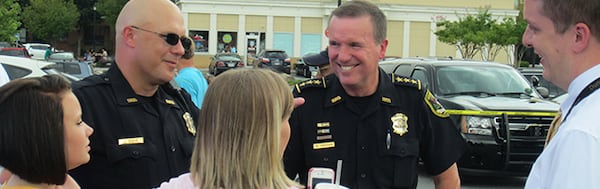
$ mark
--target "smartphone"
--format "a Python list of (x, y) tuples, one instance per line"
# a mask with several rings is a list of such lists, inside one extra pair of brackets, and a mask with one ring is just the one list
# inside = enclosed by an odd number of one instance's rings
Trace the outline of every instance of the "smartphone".
[(321, 183), (334, 183), (334, 173), (333, 169), (329, 168), (313, 167), (309, 169), (308, 175), (307, 188), (310, 189), (315, 189), (316, 184)]

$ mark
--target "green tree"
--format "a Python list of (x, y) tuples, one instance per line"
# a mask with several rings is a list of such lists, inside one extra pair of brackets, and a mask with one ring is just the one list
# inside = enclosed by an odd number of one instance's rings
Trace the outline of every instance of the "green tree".
[(38, 38), (55, 43), (67, 33), (76, 29), (80, 14), (76, 6), (73, 2), (73, 0), (30, 0), (30, 5), (24, 8), (23, 15), (23, 22), (29, 33)]
[(495, 20), (493, 20), (490, 13), (489, 14), (486, 8), (484, 11), (480, 11), (477, 15), (468, 15), (465, 17), (461, 18), (457, 21), (442, 20), (436, 24), (440, 29), (434, 32), (438, 37), (438, 39), (442, 42), (454, 45), (458, 48), (463, 58), (472, 59), (483, 47), (486, 43), (486, 36)]
[(21, 8), (17, 0), (0, 0), (0, 41), (12, 42), (16, 40), (15, 34), (18, 33), (18, 29), (21, 24), (20, 22), (19, 13), (21, 12)]
[(98, 12), (102, 15), (101, 18), (103, 18), (106, 23), (110, 26), (113, 31), (115, 27), (116, 20), (122, 8), (126, 3), (129, 0), (102, 0), (97, 2), (96, 7)]

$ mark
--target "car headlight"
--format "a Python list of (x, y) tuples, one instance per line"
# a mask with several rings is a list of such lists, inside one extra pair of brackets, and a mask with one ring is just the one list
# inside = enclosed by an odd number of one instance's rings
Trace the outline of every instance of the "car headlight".
[(491, 117), (471, 116), (464, 116), (465, 121), (463, 122), (462, 123), (462, 131), (467, 134), (486, 135), (492, 135), (492, 130), (493, 126), (492, 121), (493, 121)]

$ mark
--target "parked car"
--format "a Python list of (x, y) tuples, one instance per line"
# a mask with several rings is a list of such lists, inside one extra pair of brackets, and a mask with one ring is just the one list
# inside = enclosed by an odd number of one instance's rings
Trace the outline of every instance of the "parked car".
[(539, 67), (532, 68), (530, 67), (522, 67), (518, 70), (536, 87), (540, 87), (538, 86), (544, 87), (549, 90), (548, 91), (548, 95), (544, 95), (544, 98), (548, 98), (551, 99), (567, 92), (552, 83), (543, 78), (543, 68)]
[(51, 54), (47, 61), (56, 63), (52, 67), (60, 72), (69, 74), (74, 76), (80, 79), (87, 77), (94, 74), (93, 66), (91, 66), (92, 62), (90, 61), (82, 61), (75, 59), (73, 52), (59, 52)]
[(273, 70), (277, 72), (283, 72), (289, 74), (290, 74), (291, 62), (291, 60), (284, 50), (263, 50), (253, 58), (253, 64), (255, 67), (272, 69)]
[(0, 73), (1, 74), (6, 74), (10, 80), (21, 78), (32, 77), (37, 77), (42, 76), (48, 74), (58, 74), (63, 76), (67, 78), (71, 82), (79, 80), (77, 77), (59, 72), (53, 68), (54, 63), (36, 60), (27, 58), (10, 56), (0, 55), (0, 66), (4, 67), (5, 73)]
[(457, 163), (461, 173), (483, 173), (499, 175), (505, 175), (524, 176), (528, 174), (534, 162), (543, 149), (546, 135), (551, 122), (559, 108), (559, 104), (543, 99), (534, 88), (515, 68), (501, 63), (460, 60), (448, 60), (417, 58), (411, 59), (396, 59), (398, 64), (392, 72), (396, 75), (408, 76), (420, 80), (422, 88), (428, 88), (444, 107), (467, 143), (467, 151)]
[(298, 60), (295, 64), (295, 69), (296, 75), (308, 78), (311, 78), (313, 74), (313, 72), (318, 72), (318, 66), (307, 65), (304, 61), (303, 59), (298, 59)]
[(228, 53), (220, 53), (211, 57), (211, 61), (209, 65), (209, 73), (215, 75), (215, 76), (221, 73), (230, 69), (232, 69), (239, 68), (244, 66), (242, 59), (238, 54)]
[(5, 48), (1, 48), (0, 51), (0, 55), (14, 56), (18, 57), (31, 58), (31, 56), (28, 51), (24, 48), (20, 47), (7, 47)]
[(45, 59), (45, 53), (48, 48), (52, 46), (48, 44), (38, 43), (25, 43), (27, 44), (23, 44), (23, 46), (29, 53), (33, 59), (41, 59), (41, 60)]

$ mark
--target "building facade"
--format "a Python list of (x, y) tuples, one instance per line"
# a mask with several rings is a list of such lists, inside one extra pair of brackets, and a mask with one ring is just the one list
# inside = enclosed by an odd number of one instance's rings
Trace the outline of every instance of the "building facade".
[[(248, 58), (264, 49), (276, 49), (285, 50), (290, 57), (300, 57), (306, 53), (317, 52), (326, 47), (328, 42), (324, 34), (331, 11), (337, 7), (338, 0), (281, 0), (277, 1), (255, 0), (221, 0), (217, 1), (199, 0), (180, 0), (175, 2), (181, 8), (189, 34), (196, 41), (196, 62), (199, 67), (207, 67), (210, 56), (220, 52), (234, 52)], [(460, 57), (456, 47), (440, 42), (434, 33), (437, 29), (436, 22), (442, 19), (455, 20), (470, 14), (477, 14), (480, 9), (488, 8), (493, 17), (498, 18), (519, 16), (518, 1), (510, 0), (401, 0), (370, 0), (383, 10), (388, 20), (388, 27), (387, 31), (389, 43), (387, 56), (415, 57), (442, 56)], [(505, 53), (497, 56), (496, 61), (506, 63), (510, 57)]]

